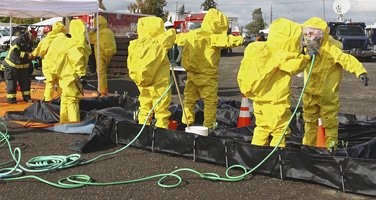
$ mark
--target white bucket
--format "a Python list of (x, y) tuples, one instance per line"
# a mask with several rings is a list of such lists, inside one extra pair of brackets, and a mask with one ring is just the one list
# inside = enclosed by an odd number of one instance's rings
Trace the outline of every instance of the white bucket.
[(45, 77), (41, 76), (35, 76), (35, 79), (39, 81), (42, 81), (46, 79)]
[(296, 76), (300, 78), (303, 78), (304, 76), (304, 72), (301, 72), (296, 75)]
[(208, 136), (208, 128), (203, 126), (190, 126), (185, 128), (185, 132), (192, 133), (204, 136)]

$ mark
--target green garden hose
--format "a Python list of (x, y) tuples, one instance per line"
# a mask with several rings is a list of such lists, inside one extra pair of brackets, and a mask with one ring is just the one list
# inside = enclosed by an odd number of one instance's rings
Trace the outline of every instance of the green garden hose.
[[(295, 109), (278, 143), (274, 148), (263, 160), (250, 170), (247, 170), (243, 165), (233, 165), (226, 169), (226, 176), (223, 177), (215, 173), (204, 173), (188, 168), (181, 168), (168, 173), (164, 173), (131, 180), (114, 182), (93, 182), (90, 176), (81, 174), (77, 175), (72, 175), (68, 177), (60, 179), (57, 183), (52, 182), (34, 175), (23, 175), (24, 172), (46, 172), (51, 170), (62, 169), (81, 165), (85, 165), (94, 162), (103, 157), (110, 156), (123, 151), (136, 141), (141, 134), (146, 125), (146, 123), (154, 109), (158, 104), (167, 94), (171, 88), (172, 83), (149, 112), (145, 121), (141, 129), (132, 141), (122, 148), (112, 152), (100, 155), (87, 161), (80, 161), (80, 154), (72, 154), (68, 156), (59, 156), (55, 155), (49, 156), (40, 156), (32, 158), (27, 162), (25, 167), (20, 164), (21, 160), (21, 151), (19, 147), (16, 147), (13, 151), (9, 140), (8, 129), (6, 125), (0, 122), (0, 125), (5, 128), (5, 132), (0, 131), (0, 147), (6, 145), (8, 146), (12, 159), (15, 164), (13, 167), (0, 169), (0, 179), (7, 181), (15, 180), (34, 179), (55, 187), (65, 189), (70, 189), (93, 185), (94, 186), (104, 186), (135, 183), (140, 182), (157, 179), (157, 183), (160, 187), (169, 188), (173, 188), (178, 186), (182, 183), (183, 179), (178, 173), (183, 172), (190, 172), (195, 174), (204, 179), (214, 181), (219, 181), (234, 182), (242, 180), (248, 175), (253, 172), (270, 158), (275, 152), (283, 139), (288, 127), (297, 111), (307, 84), (311, 75), (312, 70), (315, 59), (315, 55), (313, 55), (307, 78)], [(244, 173), (236, 176), (230, 175), (231, 170), (235, 169), (240, 169)], [(167, 178), (172, 178), (176, 180), (174, 183), (167, 184), (165, 183)], [(0, 166), (10, 163), (8, 162), (4, 164), (0, 164)]]

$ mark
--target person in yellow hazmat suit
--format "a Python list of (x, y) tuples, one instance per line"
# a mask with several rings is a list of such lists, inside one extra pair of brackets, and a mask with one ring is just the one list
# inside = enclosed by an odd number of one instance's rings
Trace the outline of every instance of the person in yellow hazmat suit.
[(70, 32), (70, 36), (59, 32), (56, 37), (52, 42), (46, 55), (45, 56), (45, 60), (54, 60), (54, 65), (51, 65), (49, 73), (58, 78), (58, 83), (62, 90), (60, 108), (60, 123), (80, 122), (79, 103), (79, 97), (82, 93), (82, 87), (85, 83), (86, 68), (87, 66), (89, 56), (91, 52), (85, 24), (82, 20), (71, 20), (69, 28)]
[[(46, 37), (42, 39), (32, 53), (33, 57), (40, 57), (43, 59), (42, 64), (43, 64), (42, 71), (45, 78), (46, 78), (44, 82), (45, 82), (44, 101), (51, 101), (54, 97), (54, 86), (59, 84), (58, 83), (58, 76), (55, 74), (51, 74), (51, 69), (53, 69), (55, 64), (55, 60), (51, 60), (47, 59), (44, 58), (47, 53), (52, 42), (58, 35), (58, 33), (62, 33), (64, 34), (66, 33), (66, 29), (64, 25), (60, 22), (57, 22), (53, 24), (52, 29), (47, 35)], [(61, 88), (59, 86), (58, 88), (58, 94), (62, 93), (61, 92)]]
[(216, 116), (218, 97), (218, 68), (220, 57), (221, 48), (228, 48), (242, 45), (243, 41), (243, 37), (237, 36), (227, 35), (228, 27), (228, 18), (222, 13), (215, 9), (209, 9), (204, 18), (201, 28), (185, 33), (178, 34), (176, 38), (176, 44), (183, 47), (182, 54), (182, 65), (187, 72), (187, 77), (186, 86), (184, 92), (184, 106), (185, 112), (183, 112), (183, 123), (193, 124), (195, 121), (195, 115), (194, 108), (197, 100), (203, 99), (204, 103), (204, 127), (212, 128), (216, 120)]
[[(94, 19), (94, 28), (89, 32), (89, 36), (91, 44), (93, 44), (95, 54), (97, 71), (98, 76), (98, 87), (99, 91), (102, 96), (107, 95), (108, 90), (107, 75), (108, 66), (110, 62), (112, 57), (116, 52), (117, 46), (116, 48), (116, 43), (113, 32), (107, 27), (107, 21), (101, 14), (98, 18), (98, 22), (99, 30), (97, 30), (97, 18)], [(96, 31), (99, 31), (99, 43), (100, 57), (99, 55), (100, 60), (98, 65), (97, 39), (97, 35)]]
[[(305, 132), (302, 143), (305, 145), (316, 146), (318, 122), (318, 118), (322, 119), (325, 130), (326, 146), (327, 148), (336, 147), (338, 143), (338, 120), (339, 100), (338, 91), (340, 83), (342, 79), (342, 71), (345, 70), (356, 75), (367, 87), (368, 81), (367, 72), (363, 65), (354, 57), (341, 51), (339, 44), (329, 38), (329, 29), (325, 21), (317, 17), (313, 17), (305, 22), (302, 26), (312, 29), (317, 29), (323, 32), (323, 37), (320, 43), (320, 48), (316, 50), (310, 50), (309, 46), (307, 46), (307, 53), (317, 51), (315, 60), (310, 79), (307, 84), (303, 99), (304, 104), (303, 109), (303, 118), (305, 122)], [(305, 80), (307, 76), (308, 71), (305, 71)]]
[[(166, 92), (170, 82), (170, 64), (167, 52), (174, 44), (176, 33), (174, 29), (164, 30), (163, 20), (158, 17), (144, 17), (139, 19), (137, 27), (138, 39), (131, 41), (128, 50), (128, 56), (127, 63), (130, 78), (135, 82), (140, 92), (139, 98), (138, 99), (140, 103), (138, 118), (140, 124), (144, 123), (146, 119), (148, 124), (150, 124), (151, 118), (147, 119), (147, 115), (160, 97)], [(154, 113), (156, 121), (156, 126), (162, 128), (168, 128), (169, 118), (171, 114), (168, 108), (171, 102), (171, 91), (168, 91), (167, 95), (163, 98), (155, 108)]]
[[(290, 87), (293, 76), (306, 67), (310, 57), (302, 54), (303, 47), (302, 42), (302, 29), (301, 25), (284, 18), (279, 18), (270, 25), (270, 30), (267, 42), (254, 42), (247, 46), (238, 74), (238, 82), (240, 90), (245, 96), (253, 100), (254, 113), (256, 120), (256, 126), (252, 140), (252, 144), (260, 146), (276, 146), (282, 136), (291, 116), (290, 105), (290, 100), (291, 94)], [(279, 146), (285, 147), (285, 136)], [(290, 129), (287, 129), (285, 135), (290, 134)], [(269, 136), (273, 137), (270, 142)]]

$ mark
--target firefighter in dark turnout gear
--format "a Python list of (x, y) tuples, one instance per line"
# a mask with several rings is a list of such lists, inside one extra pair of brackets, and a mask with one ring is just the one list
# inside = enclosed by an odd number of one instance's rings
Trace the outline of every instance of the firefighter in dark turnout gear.
[(12, 41), (10, 50), (3, 62), (3, 65), (5, 69), (5, 77), (7, 84), (7, 99), (8, 103), (16, 103), (17, 81), (20, 86), (24, 102), (31, 102), (30, 89), (31, 85), (30, 74), (29, 68), (30, 62), (33, 58), (31, 54), (32, 50), (33, 42), (37, 36), (36, 32), (33, 30), (28, 31)]

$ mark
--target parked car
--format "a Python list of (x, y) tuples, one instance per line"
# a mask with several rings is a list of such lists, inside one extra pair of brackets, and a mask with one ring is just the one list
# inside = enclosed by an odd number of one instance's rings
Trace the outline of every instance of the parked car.
[(5, 43), (9, 43), (10, 37), (10, 31), (9, 33), (8, 29), (2, 28), (4, 29), (0, 29), (0, 46), (1, 50), (6, 50), (2, 47), (5, 45), (7, 44)]
[(256, 41), (256, 35), (254, 34), (250, 35), (247, 35), (244, 39), (243, 45), (246, 47), (247, 45), (251, 43)]

